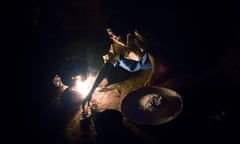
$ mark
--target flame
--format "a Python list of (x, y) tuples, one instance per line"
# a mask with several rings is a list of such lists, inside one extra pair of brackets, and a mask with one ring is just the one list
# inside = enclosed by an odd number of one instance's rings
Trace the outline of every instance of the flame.
[(85, 98), (89, 92), (93, 83), (94, 77), (92, 76), (88, 76), (86, 80), (84, 80), (80, 77), (82, 76), (78, 76), (78, 77), (75, 82), (75, 86), (74, 90), (75, 90), (81, 94), (82, 98)]

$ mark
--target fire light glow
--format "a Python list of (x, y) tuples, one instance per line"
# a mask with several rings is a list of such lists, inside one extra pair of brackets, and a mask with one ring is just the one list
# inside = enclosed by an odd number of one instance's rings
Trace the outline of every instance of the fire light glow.
[(89, 77), (85, 80), (79, 79), (76, 80), (75, 90), (77, 91), (81, 94), (82, 98), (85, 98), (89, 92), (92, 85), (94, 81), (93, 82), (94, 78), (93, 76), (87, 76)]

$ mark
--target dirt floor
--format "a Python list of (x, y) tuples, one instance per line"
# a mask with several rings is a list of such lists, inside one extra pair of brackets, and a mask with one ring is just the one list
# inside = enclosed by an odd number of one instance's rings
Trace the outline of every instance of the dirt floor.
[[(131, 78), (121, 82), (112, 84), (107, 86), (102, 89), (98, 89), (94, 92), (92, 102), (93, 107), (95, 108), (92, 112), (92, 117), (82, 120), (81, 121), (82, 114), (81, 116), (81, 111), (80, 107), (72, 116), (70, 116), (63, 129), (61, 130), (63, 131), (62, 135), (65, 139), (65, 141), (67, 141), (71, 143), (79, 142), (80, 143), (85, 140), (89, 142), (90, 143), (97, 143), (96, 136), (95, 124), (96, 120), (94, 119), (98, 118), (99, 114), (103, 112), (107, 113), (109, 111), (114, 111), (112, 116), (114, 119), (114, 113), (121, 112), (121, 104), (122, 100), (126, 97), (128, 93), (136, 89), (143, 87), (144, 83), (148, 76), (149, 72), (150, 71), (141, 71), (143, 72), (139, 72), (136, 76), (131, 77)], [(153, 140), (150, 136), (139, 128), (134, 123), (130, 122), (124, 117), (122, 123), (123, 121), (123, 125), (127, 127), (131, 132), (137, 136), (150, 142), (154, 141)], [(111, 115), (107, 116), (110, 121), (112, 120)], [(106, 121), (104, 125), (111, 125), (111, 122), (107, 123)], [(118, 133), (120, 132), (113, 131), (113, 133)], [(104, 79), (102, 83), (106, 82), (105, 81)]]
[[(188, 138), (191, 137), (201, 141), (211, 140), (215, 141), (220, 140), (225, 140), (225, 138), (219, 138), (219, 136), (223, 135), (228, 127), (225, 120), (228, 115), (227, 103), (222, 103), (222, 96), (214, 88), (206, 86), (199, 87), (207, 77), (204, 73), (196, 73), (197, 76), (186, 73), (185, 75), (181, 74), (170, 75), (169, 78), (160, 83), (154, 85), (172, 89), (179, 93), (183, 100), (183, 109), (177, 117), (166, 123), (159, 125), (150, 125), (138, 124), (128, 120), (121, 112), (121, 103), (126, 96), (131, 92), (142, 87), (150, 71), (141, 71), (134, 76), (124, 81), (108, 85), (108, 86), (103, 89), (96, 89), (93, 95), (92, 104), (93, 108), (91, 117), (82, 120), (80, 105), (69, 106), (64, 108), (59, 96), (56, 96), (50, 107), (51, 122), (48, 128), (53, 131), (49, 133), (53, 143), (87, 144), (108, 143), (126, 143), (155, 144), (163, 142), (173, 143), (177, 138), (179, 142), (188, 142), (193, 140)], [(216, 102), (215, 96), (206, 101), (201, 102), (202, 96), (206, 91), (202, 91), (200, 90), (205, 87), (210, 94), (214, 93), (219, 95)], [(167, 77), (166, 73), (161, 76)], [(192, 98), (194, 94), (196, 98)], [(196, 99), (200, 97), (200, 101)]]
[(226, 95), (234, 97), (235, 90), (237, 90), (236, 86), (232, 85), (229, 81), (215, 71), (207, 71), (203, 70), (191, 71), (180, 66), (175, 68), (167, 69), (165, 73), (160, 74), (156, 77), (154, 86), (169, 88), (175, 91), (181, 95), (183, 102), (183, 108), (177, 117), (163, 124), (157, 125), (150, 125), (138, 124), (127, 119), (121, 112), (121, 103), (130, 92), (142, 87), (150, 71), (142, 71), (133, 76), (128, 79), (121, 82), (111, 84), (102, 89), (96, 89), (93, 95), (92, 103), (93, 105), (92, 116), (83, 120), (79, 103), (66, 102), (67, 98), (62, 102), (62, 95), (57, 88), (53, 86), (50, 80), (48, 85), (46, 85), (46, 97), (41, 93), (36, 93), (35, 99), (25, 101), (25, 113), (27, 114), (25, 118), (25, 129), (26, 133), (24, 138), (26, 143), (74, 144), (97, 144), (118, 143), (157, 144), (159, 143), (194, 142), (198, 141), (203, 142), (217, 142), (224, 141), (228, 142), (234, 140), (234, 133), (229, 133), (234, 129), (238, 122), (234, 118), (236, 110), (236, 106), (230, 98), (226, 99)]

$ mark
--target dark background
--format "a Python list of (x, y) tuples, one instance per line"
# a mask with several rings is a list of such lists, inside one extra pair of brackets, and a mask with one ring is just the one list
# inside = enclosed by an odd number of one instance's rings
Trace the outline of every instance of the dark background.
[[(17, 57), (17, 71), (19, 76), (17, 80), (22, 84), (16, 88), (21, 93), (17, 98), (17, 102), (21, 104), (21, 111), (19, 114), (24, 123), (19, 123), (20, 127), (18, 133), (26, 134), (22, 138), (35, 131), (36, 127), (42, 129), (38, 131), (48, 131), (46, 127), (39, 126), (40, 123), (47, 123), (47, 118), (45, 118), (46, 107), (52, 99), (50, 98), (54, 94), (51, 80), (59, 70), (66, 56), (80, 55), (93, 69), (98, 68), (101, 62), (101, 56), (105, 53), (108, 48), (108, 38), (105, 32), (105, 27), (107, 22), (111, 17), (118, 16), (124, 21), (134, 18), (139, 24), (140, 29), (148, 35), (153, 43), (153, 50), (156, 56), (163, 61), (164, 65), (175, 66), (181, 65), (181, 72), (191, 73), (200, 71), (207, 75), (206, 81), (193, 88), (187, 90), (186, 94), (193, 95), (197, 94), (200, 97), (191, 97), (190, 102), (202, 101), (206, 101), (210, 100), (211, 104), (215, 102), (219, 95), (221, 100), (216, 102), (221, 106), (212, 110), (224, 109), (229, 111), (230, 115), (229, 122), (233, 125), (237, 124), (235, 118), (237, 98), (240, 65), (239, 60), (240, 55), (239, 46), (239, 10), (236, 2), (230, 1), (203, 1), (199, 2), (170, 0), (168, 1), (148, 1), (142, 2), (138, 1), (82, 0), (36, 0), (34, 1), (25, 1), (21, 7), (23, 11), (19, 17), (21, 36), (17, 39), (24, 43), (22, 44)], [(205, 107), (205, 103), (202, 105), (198, 103), (195, 107)]]

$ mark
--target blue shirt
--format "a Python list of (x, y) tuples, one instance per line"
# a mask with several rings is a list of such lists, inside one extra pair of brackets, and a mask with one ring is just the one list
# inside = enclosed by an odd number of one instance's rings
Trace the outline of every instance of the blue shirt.
[(116, 64), (114, 64), (114, 67), (120, 67), (130, 72), (134, 72), (138, 71), (142, 69), (143, 70), (147, 70), (152, 68), (150, 67), (152, 67), (150, 62), (149, 61), (147, 53), (144, 53), (144, 54), (140, 61), (131, 60), (127, 59), (122, 56), (118, 57), (120, 58), (118, 59)]

